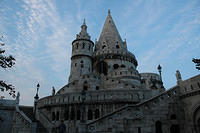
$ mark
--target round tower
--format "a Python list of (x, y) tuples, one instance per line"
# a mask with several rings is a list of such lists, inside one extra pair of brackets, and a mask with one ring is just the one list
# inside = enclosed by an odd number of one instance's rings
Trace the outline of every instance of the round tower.
[(71, 69), (69, 78), (69, 82), (71, 82), (79, 79), (81, 75), (88, 74), (92, 72), (92, 62), (93, 48), (94, 44), (90, 39), (90, 37), (88, 33), (87, 32), (87, 26), (84, 18), (84, 21), (82, 25), (81, 26), (81, 30), (79, 34), (77, 34), (76, 38), (72, 43), (72, 48), (71, 65)]
[(102, 74), (108, 78), (106, 79), (117, 79), (126, 82), (127, 84), (131, 84), (138, 87), (141, 85), (140, 75), (136, 69), (138, 64), (134, 54), (128, 51), (126, 41), (122, 41), (121, 37), (116, 27), (109, 10), (102, 30), (98, 41), (96, 42), (95, 47), (93, 60), (93, 64), (94, 72), (98, 73), (98, 74), (102, 75)]

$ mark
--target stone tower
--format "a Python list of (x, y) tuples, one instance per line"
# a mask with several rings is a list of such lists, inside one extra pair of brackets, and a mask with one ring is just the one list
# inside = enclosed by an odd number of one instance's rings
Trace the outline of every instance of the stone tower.
[(82, 25), (81, 26), (81, 30), (79, 34), (77, 34), (76, 38), (72, 43), (72, 48), (71, 65), (71, 69), (69, 78), (69, 82), (71, 82), (75, 80), (78, 80), (80, 76), (85, 75), (83, 74), (88, 74), (92, 72), (92, 62), (93, 48), (94, 44), (90, 39), (90, 37), (88, 33), (87, 32), (87, 26), (84, 18), (84, 21)]
[(95, 72), (101, 75), (103, 75), (109, 78), (119, 79), (131, 84), (134, 86), (140, 86), (141, 84), (140, 80), (140, 76), (137, 70), (136, 69), (137, 65), (137, 61), (135, 57), (132, 53), (127, 50), (126, 41), (122, 41), (121, 37), (115, 25), (111, 15), (110, 10), (109, 10), (101, 33), (99, 39), (96, 43), (95, 45), (94, 56), (94, 62), (93, 66)]

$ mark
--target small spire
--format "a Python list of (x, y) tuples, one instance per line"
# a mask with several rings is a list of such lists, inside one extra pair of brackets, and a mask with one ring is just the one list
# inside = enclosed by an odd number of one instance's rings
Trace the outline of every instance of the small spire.
[(83, 25), (86, 25), (85, 20), (85, 19), (84, 17)]
[(108, 9), (108, 13), (110, 16), (111, 11), (110, 13), (110, 9)]

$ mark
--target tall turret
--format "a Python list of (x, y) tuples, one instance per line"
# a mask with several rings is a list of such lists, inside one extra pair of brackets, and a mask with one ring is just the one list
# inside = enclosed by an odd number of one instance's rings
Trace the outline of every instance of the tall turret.
[(139, 86), (141, 85), (140, 78), (138, 71), (136, 69), (137, 65), (137, 61), (135, 57), (132, 53), (127, 50), (127, 46), (126, 41), (122, 41), (121, 37), (116, 27), (111, 15), (110, 10), (109, 10), (102, 30), (99, 39), (95, 44), (93, 63), (94, 72), (95, 72), (101, 75), (107, 76), (108, 79), (111, 78), (119, 79), (134, 85), (135, 86)]
[(77, 34), (76, 38), (72, 43), (72, 50), (71, 65), (71, 69), (70, 73), (69, 82), (71, 82), (79, 79), (81, 75), (88, 74), (92, 72), (92, 61), (93, 49), (94, 43), (90, 40), (90, 36), (89, 35), (87, 32), (87, 26), (84, 18), (84, 21), (82, 25), (81, 26), (81, 30), (79, 34)]

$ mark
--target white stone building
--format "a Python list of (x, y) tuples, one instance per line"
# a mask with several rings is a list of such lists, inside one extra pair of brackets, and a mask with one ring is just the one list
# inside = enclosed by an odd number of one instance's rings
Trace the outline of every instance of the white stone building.
[[(169, 89), (165, 90), (161, 77), (161, 74), (151, 73), (140, 73), (136, 70), (138, 64), (134, 54), (128, 51), (126, 41), (122, 41), (120, 36), (109, 11), (100, 36), (98, 41), (94, 43), (90, 40), (90, 36), (87, 32), (87, 27), (84, 21), (81, 27), (81, 32), (76, 37), (72, 44), (71, 70), (69, 78), (69, 83), (55, 93), (55, 90), (52, 91), (52, 95), (42, 98), (37, 101), (36, 112), (36, 118), (38, 121), (47, 131), (44, 130), (40, 132), (56, 132), (58, 126), (63, 119), (67, 127), (66, 132), (69, 133), (149, 133), (200, 133), (200, 74), (187, 80), (182, 80), (179, 70), (176, 73), (177, 81), (177, 85)], [(13, 128), (16, 127), (16, 116), (13, 123)], [(17, 132), (15, 129), (13, 133)], [(29, 132), (35, 132), (30, 130)]]

